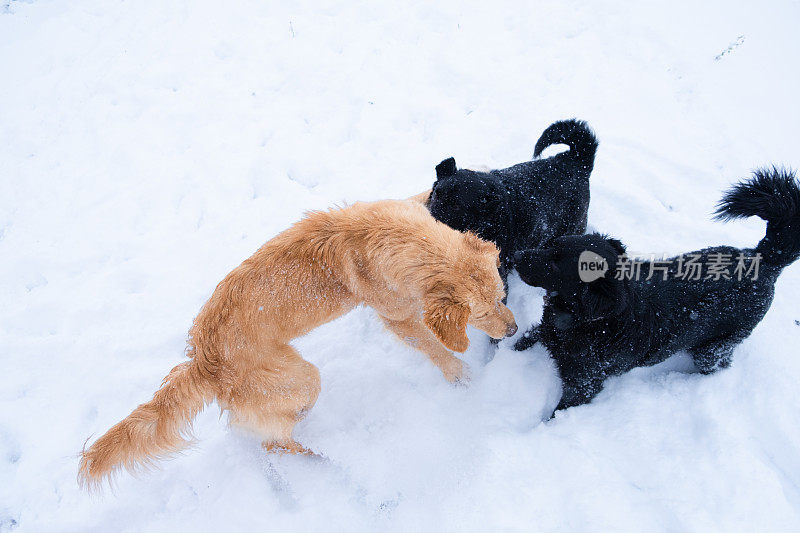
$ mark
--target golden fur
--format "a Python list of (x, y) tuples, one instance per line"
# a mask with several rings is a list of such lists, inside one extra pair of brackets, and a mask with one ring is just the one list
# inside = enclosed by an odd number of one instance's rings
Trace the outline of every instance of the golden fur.
[(230, 412), (230, 422), (259, 435), (268, 450), (311, 453), (291, 437), (294, 426), (314, 404), (321, 388), (318, 368), (304, 360), (288, 342), (364, 303), (375, 309), (388, 329), (412, 346), (425, 353), (450, 382), (465, 378), (466, 365), (446, 348), (462, 353), (470, 344), (464, 328), (468, 323), (499, 339), (516, 330), (513, 315), (501, 302), (505, 292), (497, 270), (498, 251), (495, 245), (468, 233), (460, 233), (433, 219), (420, 202), (403, 200), (356, 204), (344, 208), (311, 213), (267, 243), (224, 278), (195, 319), (188, 342), (190, 361), (179, 364), (169, 373), (151, 401), (141, 405), (83, 452), (78, 477), (82, 484), (95, 485), (121, 468), (131, 470), (183, 448), (192, 418), (212, 400)]
[(430, 200), (430, 196), (432, 192), (432, 189), (428, 189), (428, 190), (408, 198), (408, 199), (422, 204), (428, 206)]

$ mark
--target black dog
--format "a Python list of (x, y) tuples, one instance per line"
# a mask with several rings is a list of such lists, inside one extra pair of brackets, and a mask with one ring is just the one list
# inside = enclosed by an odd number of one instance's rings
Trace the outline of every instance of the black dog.
[[(619, 241), (598, 234), (560, 237), (546, 248), (519, 252), (515, 257), (515, 266), (524, 282), (547, 290), (542, 321), (517, 342), (515, 349), (521, 350), (541, 341), (555, 359), (563, 381), (563, 395), (557, 409), (588, 403), (600, 391), (605, 378), (625, 372), (635, 367), (657, 364), (679, 350), (688, 350), (700, 372), (709, 373), (729, 365), (734, 348), (748, 336), (765, 315), (772, 302), (775, 282), (782, 270), (800, 257), (800, 187), (791, 171), (773, 169), (756, 171), (751, 179), (732, 187), (719, 203), (715, 218), (726, 220), (756, 215), (767, 221), (766, 235), (753, 250), (723, 246), (709, 248), (660, 262), (631, 261), (624, 256), (625, 249)], [(641, 278), (634, 275), (639, 267)]]
[(592, 170), (598, 142), (586, 123), (578, 120), (565, 120), (553, 124), (545, 130), (535, 146), (534, 157), (538, 158), (544, 149), (555, 143), (567, 144), (571, 149), (549, 158), (530, 161), (504, 169), (482, 172), (457, 168), (453, 157), (442, 161), (436, 168), (436, 178), (427, 207), (435, 218), (460, 231), (471, 230), (484, 239), (495, 242), (501, 250), (501, 271), (504, 281), (515, 251), (540, 246), (557, 236), (585, 233), (589, 200), (589, 177)]

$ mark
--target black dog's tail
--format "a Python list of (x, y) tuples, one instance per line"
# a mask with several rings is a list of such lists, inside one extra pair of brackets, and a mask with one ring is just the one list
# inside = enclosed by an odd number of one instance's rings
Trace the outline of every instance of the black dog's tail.
[(792, 263), (800, 257), (800, 186), (792, 170), (773, 168), (756, 170), (751, 178), (734, 186), (725, 193), (715, 212), (715, 218), (725, 221), (738, 218), (757, 216), (767, 221), (766, 235), (756, 247), (756, 251), (761, 253), (766, 264), (782, 268)]
[(585, 121), (574, 119), (557, 121), (545, 130), (537, 142), (534, 151), (534, 157), (539, 157), (546, 148), (553, 144), (567, 144), (570, 148), (568, 155), (573, 158), (587, 171), (592, 171), (596, 151), (598, 146), (598, 140)]

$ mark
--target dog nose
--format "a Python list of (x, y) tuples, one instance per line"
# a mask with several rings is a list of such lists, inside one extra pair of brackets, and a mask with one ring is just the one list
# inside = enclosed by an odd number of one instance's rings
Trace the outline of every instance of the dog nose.
[(516, 323), (513, 324), (507, 327), (506, 337), (507, 336), (508, 337), (512, 336), (517, 332), (518, 328), (516, 324)]

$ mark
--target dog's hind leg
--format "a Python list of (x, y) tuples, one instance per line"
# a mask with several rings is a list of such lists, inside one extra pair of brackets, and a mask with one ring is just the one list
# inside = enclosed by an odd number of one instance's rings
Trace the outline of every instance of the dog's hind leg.
[(223, 406), (231, 412), (230, 423), (259, 436), (267, 450), (301, 454), (312, 454), (312, 452), (295, 441), (292, 435), (295, 426), (315, 404), (320, 391), (320, 378), (318, 368), (306, 361), (288, 344), (276, 343), (269, 348), (269, 354), (264, 360), (237, 372), (236, 382)]
[(392, 320), (382, 316), (381, 318), (387, 328), (394, 333), (408, 345), (426, 354), (431, 361), (440, 369), (446, 379), (451, 382), (463, 382), (468, 380), (469, 368), (467, 364), (455, 356), (443, 346), (431, 331), (419, 320), (414, 318), (403, 320)]
[(721, 368), (727, 368), (731, 362), (734, 349), (750, 334), (750, 330), (746, 332), (739, 332), (726, 336), (713, 339), (689, 350), (695, 364), (699, 371), (704, 374), (710, 374)]

